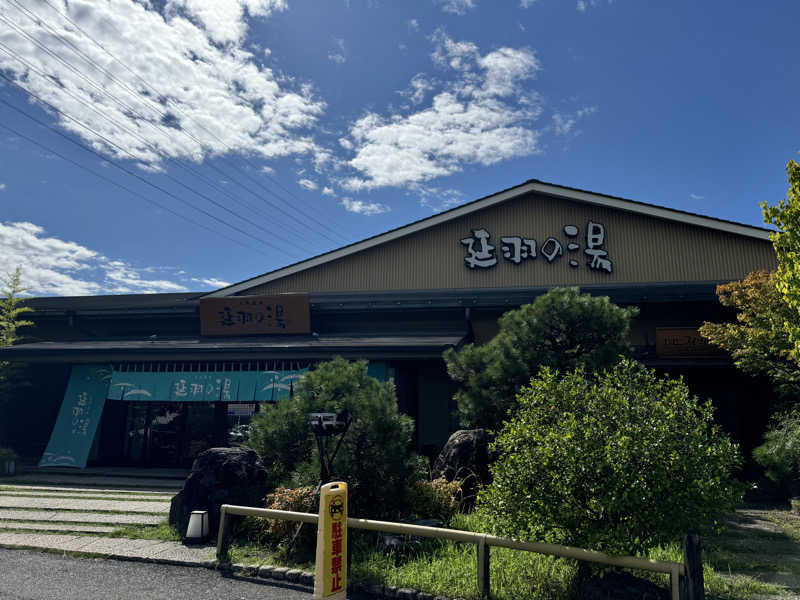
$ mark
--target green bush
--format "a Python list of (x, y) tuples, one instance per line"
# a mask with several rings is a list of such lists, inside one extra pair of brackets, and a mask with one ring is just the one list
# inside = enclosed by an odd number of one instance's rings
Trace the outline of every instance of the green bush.
[(460, 420), (463, 426), (498, 429), (514, 405), (515, 394), (544, 366), (564, 372), (583, 365), (589, 373), (614, 365), (622, 355), (629, 355), (632, 349), (629, 339), (630, 320), (638, 314), (637, 308), (622, 308), (614, 304), (606, 297), (595, 297), (588, 294), (580, 294), (577, 288), (554, 288), (531, 303), (505, 313), (499, 320), (499, 333), (485, 345), (470, 344), (457, 351), (450, 349), (443, 354), (451, 378), (463, 386), (456, 394)]
[(623, 554), (635, 554), (680, 538), (686, 532), (719, 529), (721, 517), (741, 500), (741, 487), (729, 477), (739, 461), (737, 449), (713, 422), (711, 402), (699, 403), (680, 379), (658, 378), (654, 372), (627, 358), (610, 370), (591, 377), (580, 368), (563, 376), (546, 368), (518, 396), (518, 411), (497, 436), (495, 447), (502, 455), (492, 467), (493, 483), (479, 493), (479, 508), (486, 513), (494, 530), (505, 535), (559, 543)]
[(457, 496), (461, 486), (458, 481), (449, 482), (443, 478), (438, 478), (433, 480), (419, 479), (411, 485), (410, 490), (411, 495), (410, 510), (413, 515), (419, 518), (436, 518), (447, 524), (458, 511), (459, 507)]
[(797, 496), (800, 492), (800, 409), (796, 406), (786, 412), (776, 415), (770, 428), (765, 434), (765, 440), (764, 444), (754, 449), (753, 454), (754, 459), (765, 468), (767, 477), (778, 485), (781, 492), (787, 495)]
[(312, 412), (337, 412), (346, 409), (353, 419), (331, 468), (331, 477), (348, 483), (350, 499), (349, 513), (354, 516), (380, 518), (394, 517), (406, 510), (408, 505), (407, 487), (418, 475), (415, 458), (409, 451), (413, 430), (413, 420), (399, 412), (393, 382), (381, 382), (367, 375), (367, 361), (349, 362), (339, 357), (318, 366), (299, 381), (294, 398), (277, 402), (276, 406), (266, 408), (252, 423), (250, 444), (260, 455), (269, 472), (270, 482), (274, 485), (284, 483), (291, 487), (318, 484), (319, 468), (315, 439), (308, 424), (308, 415)]

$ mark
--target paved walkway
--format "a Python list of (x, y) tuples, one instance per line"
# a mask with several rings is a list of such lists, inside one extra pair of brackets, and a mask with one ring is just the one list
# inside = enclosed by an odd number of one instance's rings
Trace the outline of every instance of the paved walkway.
[(20, 548), (77, 552), (112, 558), (140, 559), (155, 562), (196, 566), (210, 566), (214, 564), (215, 546), (189, 547), (177, 542), (150, 540), (52, 534), (24, 533), (8, 533), (0, 532), (0, 546), (8, 548)]
[(51, 496), (47, 497), (32, 497), (12, 496), (0, 493), (0, 508), (17, 508), (96, 511), (116, 511), (130, 513), (159, 513), (168, 515), (170, 506), (170, 502), (142, 501), (116, 500), (95, 500), (79, 498), (68, 498)]
[(43, 511), (12, 509), (8, 510), (0, 509), (0, 522), (9, 521), (57, 522), (72, 523), (95, 523), (119, 525), (157, 525), (163, 521), (164, 517), (160, 515), (136, 514), (123, 514), (70, 511)]

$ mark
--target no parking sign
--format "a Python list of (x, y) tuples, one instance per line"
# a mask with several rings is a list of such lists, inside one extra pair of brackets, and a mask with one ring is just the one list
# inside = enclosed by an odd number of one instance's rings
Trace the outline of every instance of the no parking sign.
[(321, 487), (317, 542), (314, 593), (314, 599), (338, 600), (346, 598), (347, 578), (347, 485), (342, 482), (332, 482)]

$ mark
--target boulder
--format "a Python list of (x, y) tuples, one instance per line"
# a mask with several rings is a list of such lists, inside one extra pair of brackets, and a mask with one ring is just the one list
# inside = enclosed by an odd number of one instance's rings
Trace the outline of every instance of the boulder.
[(489, 464), (495, 459), (489, 448), (490, 439), (485, 429), (474, 429), (472, 430), (459, 430), (452, 434), (443, 448), (433, 465), (432, 473), (433, 479), (442, 477), (449, 481), (457, 480), (461, 482), (461, 501), (468, 505), (474, 502), (479, 484), (487, 484), (491, 482), (491, 477), (489, 471)]
[(176, 527), (182, 539), (185, 537), (191, 510), (204, 510), (209, 512), (209, 529), (212, 539), (216, 536), (219, 525), (220, 505), (227, 504), (262, 507), (264, 497), (267, 491), (267, 472), (257, 453), (252, 449), (244, 447), (234, 448), (211, 448), (198, 455), (181, 491), (172, 499), (169, 520), (170, 524)]

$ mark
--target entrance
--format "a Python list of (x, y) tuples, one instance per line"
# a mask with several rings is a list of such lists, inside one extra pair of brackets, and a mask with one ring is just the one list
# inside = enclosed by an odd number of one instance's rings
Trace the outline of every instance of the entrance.
[[(105, 406), (99, 434), (99, 449), (96, 464), (106, 466), (158, 467), (165, 468), (189, 468), (197, 454), (211, 447), (225, 444), (226, 422), (226, 405), (221, 403), (144, 402), (108, 401)], [(221, 427), (216, 416), (222, 411)]]

